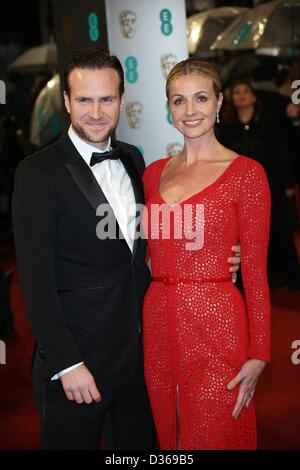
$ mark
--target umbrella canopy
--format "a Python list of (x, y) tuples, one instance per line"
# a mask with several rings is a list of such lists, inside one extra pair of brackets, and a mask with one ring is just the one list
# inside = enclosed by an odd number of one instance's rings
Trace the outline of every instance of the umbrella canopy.
[(300, 0), (276, 0), (262, 5), (261, 5), (243, 14), (218, 36), (216, 40), (211, 46), (211, 50), (226, 49), (237, 50), (254, 49), (257, 53), (271, 55), (285, 55), (290, 56), (297, 55), (300, 50)]
[(31, 143), (38, 147), (43, 147), (54, 141), (61, 133), (62, 121), (62, 112), (63, 108), (62, 104), (59, 75), (57, 74), (51, 79), (41, 91), (36, 99), (34, 106), (31, 120), (30, 139)]
[(248, 10), (248, 8), (236, 7), (220, 7), (212, 9), (190, 16), (187, 21), (188, 37), (188, 43), (189, 53), (192, 54), (203, 55), (210, 50), (211, 45), (219, 34), (240, 15)]
[(28, 50), (21, 55), (13, 62), (8, 66), (8, 71), (16, 71), (22, 73), (32, 73), (52, 70), (56, 67), (57, 63), (57, 49), (55, 44), (50, 43), (48, 44), (44, 44), (40, 46), (32, 48)]

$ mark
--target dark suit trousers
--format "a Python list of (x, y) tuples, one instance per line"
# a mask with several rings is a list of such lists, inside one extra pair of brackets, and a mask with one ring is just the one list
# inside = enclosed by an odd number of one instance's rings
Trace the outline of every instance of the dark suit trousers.
[(135, 375), (125, 387), (116, 392), (103, 392), (101, 403), (79, 404), (67, 399), (63, 390), (60, 380), (52, 381), (36, 382), (36, 396), (41, 418), (42, 431), (41, 442), (42, 449), (52, 450), (57, 449), (99, 449), (105, 418), (108, 414), (108, 442), (104, 444), (104, 448), (119, 450), (148, 449), (155, 449), (155, 434), (148, 396), (145, 385), (142, 364), (140, 359)]

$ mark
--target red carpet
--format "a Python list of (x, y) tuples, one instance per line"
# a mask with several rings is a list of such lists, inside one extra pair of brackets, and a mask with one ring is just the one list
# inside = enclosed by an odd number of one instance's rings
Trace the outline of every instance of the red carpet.
[(271, 298), (272, 304), (272, 364), (266, 368), (261, 378), (257, 389), (255, 401), (256, 405), (258, 425), (259, 449), (300, 449), (300, 435), (299, 431), (300, 421), (300, 365), (292, 365), (291, 356), (295, 350), (291, 348), (293, 341), (300, 338), (300, 291), (291, 292), (286, 289), (281, 289), (272, 292)]
[[(10, 294), (10, 298), (12, 310), (14, 314), (14, 332), (9, 337), (5, 338), (6, 348), (6, 365), (0, 365), (1, 388), (0, 389), (0, 449), (37, 449), (39, 446), (39, 418), (35, 409), (31, 374), (30, 369), (31, 354), (33, 346), (33, 336), (25, 314), (25, 308), (16, 271), (15, 270)], [(4, 267), (6, 271), (15, 267), (13, 252), (10, 257), (6, 260)]]
[[(273, 332), (273, 350), (272, 365), (268, 366), (260, 381), (255, 399), (257, 411), (259, 442), (259, 449), (300, 449), (300, 365), (293, 365), (291, 361), (292, 350), (291, 346), (293, 341), (300, 338), (300, 291), (291, 292), (286, 289), (281, 289), (272, 292)], [(31, 377), (29, 370), (33, 338), (26, 318), (24, 305), (19, 285), (17, 273), (15, 271), (11, 293), (11, 303), (14, 314), (15, 332), (6, 340), (7, 352), (7, 365), (0, 365), (1, 386), (0, 391), (0, 449), (37, 449), (39, 445), (39, 424), (37, 412), (35, 411)], [(5, 266), (6, 270), (15, 266), (13, 252), (10, 256), (6, 257)]]

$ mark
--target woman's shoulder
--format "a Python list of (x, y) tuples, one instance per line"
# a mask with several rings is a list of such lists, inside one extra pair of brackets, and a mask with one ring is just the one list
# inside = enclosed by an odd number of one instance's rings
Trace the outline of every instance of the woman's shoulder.
[(241, 181), (245, 184), (254, 185), (255, 187), (262, 184), (264, 185), (267, 184), (267, 178), (266, 173), (262, 165), (257, 161), (247, 156), (240, 155), (238, 156), (239, 164), (239, 170)]
[(264, 169), (262, 165), (258, 161), (253, 159), (253, 158), (243, 155), (238, 155), (237, 159), (238, 157), (241, 167), (245, 170), (249, 170), (247, 171), (254, 170), (260, 172), (264, 172)]

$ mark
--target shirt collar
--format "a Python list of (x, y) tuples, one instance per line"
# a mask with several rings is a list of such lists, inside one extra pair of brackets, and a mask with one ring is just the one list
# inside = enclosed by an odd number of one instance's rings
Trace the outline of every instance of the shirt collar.
[(102, 152), (110, 150), (111, 146), (111, 137), (109, 137), (107, 146), (105, 150), (101, 150), (94, 146), (86, 142), (81, 138), (80, 138), (74, 130), (71, 124), (68, 131), (69, 138), (71, 139), (71, 140), (73, 144), (79, 153), (88, 165), (90, 164), (90, 161), (92, 153), (95, 152), (102, 153)]

